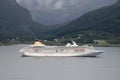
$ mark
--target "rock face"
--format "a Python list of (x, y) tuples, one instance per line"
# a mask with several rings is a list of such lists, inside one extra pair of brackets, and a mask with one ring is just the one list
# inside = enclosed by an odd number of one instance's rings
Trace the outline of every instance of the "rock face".
[(31, 41), (38, 37), (37, 35), (41, 35), (42, 34), (41, 30), (42, 31), (44, 26), (40, 24), (36, 23), (33, 21), (32, 20), (31, 16), (28, 10), (27, 10), (19, 5), (16, 1), (17, 0), (1, 0), (0, 3), (0, 42), (4, 42), (17, 41), (19, 42), (28, 41), (26, 40)]
[(24, 24), (31, 23), (32, 20), (30, 15), (28, 11), (24, 8), (23, 8), (20, 6), (19, 5), (16, 1), (17, 0), (1, 0), (0, 5), (0, 19), (4, 19), (5, 20), (10, 21), (17, 24)]

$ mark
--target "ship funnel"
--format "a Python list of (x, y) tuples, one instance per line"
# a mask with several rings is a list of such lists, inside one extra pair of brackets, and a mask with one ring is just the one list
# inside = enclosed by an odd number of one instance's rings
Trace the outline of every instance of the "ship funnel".
[(40, 43), (40, 40), (35, 40), (35, 42), (33, 46), (45, 46), (45, 43), (44, 45), (41, 41)]

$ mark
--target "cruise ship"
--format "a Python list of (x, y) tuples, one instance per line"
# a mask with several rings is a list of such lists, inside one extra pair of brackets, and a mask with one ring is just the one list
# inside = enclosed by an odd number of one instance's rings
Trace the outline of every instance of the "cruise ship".
[(91, 46), (86, 45), (82, 46), (78, 46), (75, 42), (76, 41), (72, 41), (72, 45), (71, 43), (67, 43), (67, 45), (65, 46), (47, 46), (38, 40), (36, 40), (34, 44), (30, 46), (23, 48), (19, 50), (22, 54), (23, 57), (32, 57), (37, 56), (35, 57), (40, 56), (64, 56), (68, 57), (66, 56), (71, 57), (69, 56), (74, 57), (94, 57), (104, 52), (103, 50), (96, 50)]

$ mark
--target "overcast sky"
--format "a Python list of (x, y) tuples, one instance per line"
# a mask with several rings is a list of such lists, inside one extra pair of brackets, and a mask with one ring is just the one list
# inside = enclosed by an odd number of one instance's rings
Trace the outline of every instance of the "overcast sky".
[(70, 21), (77, 18), (85, 13), (98, 8), (112, 4), (116, 2), (118, 0), (17, 0), (18, 3), (20, 3), (20, 5), (28, 9), (31, 13), (33, 20), (37, 21), (38, 22), (46, 25), (50, 25), (66, 22), (66, 21)]

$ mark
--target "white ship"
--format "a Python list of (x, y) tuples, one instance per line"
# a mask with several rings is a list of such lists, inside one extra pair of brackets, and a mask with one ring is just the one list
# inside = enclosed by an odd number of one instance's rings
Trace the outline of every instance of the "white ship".
[(34, 44), (35, 45), (32, 45), (28, 47), (23, 48), (19, 50), (22, 54), (23, 52), (22, 56), (30, 57), (35, 56), (65, 56), (80, 57), (93, 57), (98, 55), (104, 52), (102, 51), (104, 50), (96, 50), (91, 46), (86, 46), (88, 45), (84, 46), (79, 46), (73, 41), (72, 40), (73, 44), (68, 43), (66, 46), (47, 46), (42, 43), (38, 40), (36, 40)]

